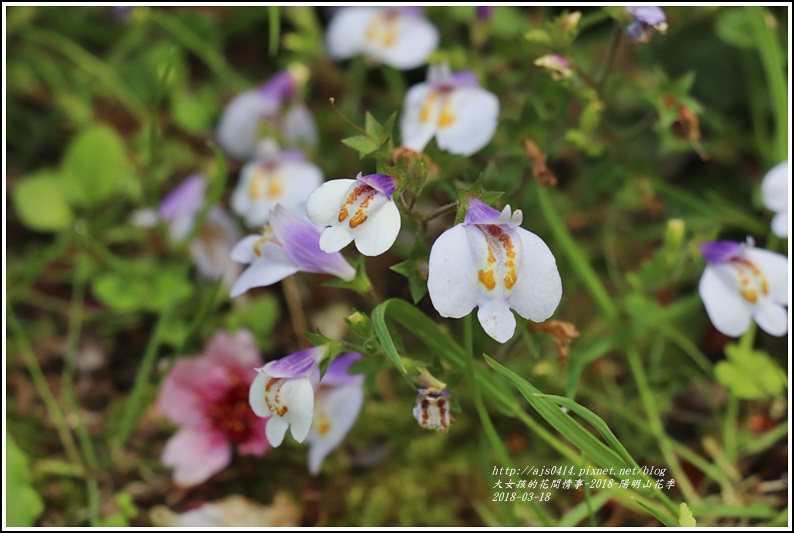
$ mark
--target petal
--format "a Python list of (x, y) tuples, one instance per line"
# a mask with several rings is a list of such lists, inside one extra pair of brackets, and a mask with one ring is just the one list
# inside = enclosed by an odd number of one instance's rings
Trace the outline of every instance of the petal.
[(775, 302), (782, 305), (788, 305), (789, 301), (788, 281), (789, 263), (788, 258), (784, 255), (757, 248), (748, 248), (745, 253), (746, 257), (760, 269), (768, 284), (768, 293), (770, 298)]
[(203, 393), (222, 387), (226, 381), (227, 375), (227, 370), (210, 361), (205, 357), (197, 358), (182, 358), (178, 359), (162, 383), (157, 400), (157, 406), (164, 416), (176, 424), (195, 426), (203, 424), (205, 420), (204, 409), (209, 400)]
[(295, 144), (305, 143), (311, 146), (317, 145), (318, 141), (317, 127), (312, 115), (308, 108), (304, 105), (292, 105), (285, 114), (283, 120), (283, 136), (288, 143)]
[(337, 222), (341, 205), (345, 201), (348, 191), (353, 184), (357, 183), (357, 180), (351, 179), (339, 179), (328, 181), (313, 191), (308, 198), (306, 206), (307, 217), (315, 224), (322, 226), (329, 226)]
[(365, 176), (357, 177), (357, 180), (370, 186), (389, 199), (391, 199), (396, 189), (396, 181), (394, 177), (384, 174), (371, 174)]
[(428, 290), (432, 304), (441, 316), (452, 318), (461, 318), (469, 314), (477, 304), (478, 289), (477, 284), (479, 266), (477, 262), (476, 255), (467, 236), (468, 230), (465, 225), (459, 224), (444, 232), (435, 242), (432, 247), (429, 259), (428, 274)]
[(210, 431), (191, 428), (184, 428), (171, 437), (165, 446), (162, 457), (162, 462), (166, 465), (174, 468), (174, 480), (177, 485), (187, 487), (202, 483), (218, 472), (225, 468), (231, 461), (232, 455), (230, 446), (223, 435)]
[(337, 224), (326, 229), (322, 234), (319, 243), (321, 249), (327, 253), (334, 253), (339, 251), (353, 241), (355, 236), (348, 228), (348, 224)]
[(217, 365), (225, 367), (235, 371), (250, 371), (253, 377), (254, 368), (262, 366), (263, 362), (256, 345), (253, 334), (249, 330), (242, 329), (233, 333), (217, 332), (206, 345), (205, 352), (207, 358)]
[(252, 383), (249, 390), (249, 404), (254, 412), (258, 417), (265, 418), (271, 417), (273, 413), (269, 410), (265, 401), (265, 391), (267, 384), (273, 377), (260, 369)]
[(555, 311), (561, 299), (562, 293), (561, 279), (556, 265), (556, 261), (551, 251), (542, 239), (536, 235), (520, 227), (515, 229), (521, 240), (521, 257), (517, 279), (509, 298), (509, 305), (514, 309), (524, 318), (537, 322), (541, 322), (549, 318)]
[(438, 108), (438, 102), (427, 102), (433, 87), (430, 83), (421, 83), (412, 87), (406, 95), (403, 114), (400, 123), (402, 144), (409, 149), (421, 153), (436, 132)]
[(280, 165), (279, 172), (284, 182), (284, 189), (278, 201), (282, 205), (286, 208), (291, 208), (307, 201), (309, 195), (321, 185), (323, 181), (323, 175), (321, 170), (316, 165), (309, 163), (295, 163), (285, 162)]
[(278, 360), (267, 363), (262, 369), (271, 377), (280, 378), (301, 378), (309, 376), (318, 366), (327, 353), (327, 347), (322, 345), (293, 353)]
[(480, 88), (461, 88), (456, 90), (449, 96), (450, 100), (448, 105), (454, 118), (449, 126), (439, 128), (436, 137), (439, 148), (457, 154), (466, 156), (471, 155), (487, 145), (496, 131), (499, 108), (499, 101), (492, 93)]
[(439, 42), (439, 33), (435, 26), (422, 17), (412, 16), (400, 16), (399, 21), (398, 36), (396, 42), (391, 47), (378, 46), (374, 48), (370, 46), (366, 47), (367, 52), (380, 61), (397, 69), (403, 70), (416, 68), (426, 63), (429, 56), (437, 49)]
[(328, 389), (323, 389), (317, 398), (315, 418), (308, 438), (309, 446), (309, 470), (311, 474), (317, 475), (326, 456), (340, 444), (359, 416), (364, 400), (363, 390), (361, 385), (348, 386)]
[(771, 223), (772, 232), (778, 237), (783, 238), (787, 238), (789, 234), (789, 215), (787, 210), (775, 215), (772, 220)]
[(292, 380), (284, 384), (282, 391), (284, 398), (284, 404), (288, 406), (288, 410), (284, 418), (288, 420), (291, 426), (291, 433), (297, 442), (303, 442), (306, 438), (310, 430), (314, 411), (314, 389), (308, 377), (299, 379)]
[(235, 297), (254, 287), (262, 287), (271, 285), (297, 272), (298, 268), (292, 264), (279, 245), (267, 241), (261, 248), (262, 257), (253, 262), (242, 274), (233, 285), (230, 296)]
[(245, 441), (237, 445), (237, 450), (240, 455), (245, 455), (262, 456), (269, 449), (270, 445), (266, 432), (267, 420), (261, 420), (256, 423), (252, 430), (250, 437)]
[(699, 283), (699, 292), (707, 312), (715, 328), (723, 334), (734, 337), (742, 335), (748, 328), (751, 322), (751, 306), (741, 296), (735, 288), (726, 283), (720, 276), (717, 269), (723, 268), (719, 266), (707, 266)]
[(723, 263), (741, 255), (744, 251), (745, 245), (741, 243), (733, 241), (721, 240), (723, 241), (709, 241), (701, 243), (700, 247), (701, 253), (708, 264), (716, 264)]
[(207, 182), (202, 174), (192, 174), (182, 182), (162, 200), (159, 207), (160, 215), (166, 221), (172, 222), (180, 218), (192, 218), (201, 208), (204, 202)]
[(257, 234), (251, 235), (245, 237), (235, 245), (230, 254), (231, 259), (240, 263), (252, 263), (256, 258), (255, 251), (254, 251), (256, 243), (262, 238), (262, 234)]
[(477, 316), (483, 328), (487, 334), (500, 343), (504, 343), (512, 338), (515, 331), (516, 323), (515, 317), (511, 311), (506, 301), (499, 298), (491, 298), (482, 303), (481, 301)]
[(237, 159), (243, 160), (254, 154), (258, 129), (261, 117), (261, 96), (257, 89), (244, 92), (232, 99), (225, 109), (220, 121), (216, 134), (218, 143), (228, 154)]
[(289, 426), (288, 422), (282, 418), (277, 416), (273, 416), (267, 421), (266, 430), (266, 435), (269, 442), (272, 447), (279, 447), (283, 441), (284, 437)]
[(230, 286), (238, 275), (241, 267), (231, 259), (231, 251), (240, 237), (237, 227), (234, 222), (223, 208), (216, 206), (209, 213), (196, 239), (191, 242), (190, 251), (199, 274), (207, 279), (214, 279), (221, 276), (225, 285)]
[(363, 375), (359, 374), (349, 374), (350, 368), (361, 359), (361, 354), (354, 352), (347, 352), (336, 357), (329, 365), (319, 384), (330, 387), (337, 387), (359, 383), (363, 379)]
[(501, 216), (500, 212), (479, 199), (471, 196), (468, 200), (467, 210), (464, 221), (468, 224), (494, 224), (498, 223)]
[(762, 181), (761, 190), (763, 202), (766, 207), (773, 211), (777, 211), (788, 210), (789, 200), (789, 168), (788, 161), (783, 161), (771, 169), (765, 176)]
[(348, 7), (337, 12), (329, 23), (326, 35), (326, 49), (331, 59), (347, 59), (363, 51), (365, 42), (365, 31), (379, 10), (371, 7)]
[[(381, 206), (359, 227), (355, 237), (355, 245), (359, 252), (366, 256), (377, 256), (387, 251), (394, 243), (399, 233), (401, 225), (401, 219), (399, 210), (394, 202), (390, 200)], [(340, 224), (339, 226), (349, 232), (346, 224)]]
[(788, 313), (786, 309), (780, 305), (773, 302), (767, 299), (761, 301), (756, 305), (753, 313), (753, 317), (760, 328), (771, 335), (780, 337), (785, 335), (788, 331)]

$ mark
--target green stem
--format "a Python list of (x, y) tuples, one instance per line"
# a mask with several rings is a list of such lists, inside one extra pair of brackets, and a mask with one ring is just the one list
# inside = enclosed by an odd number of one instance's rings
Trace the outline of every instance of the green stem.
[(598, 75), (596, 83), (596, 89), (600, 93), (612, 69), (620, 44), (623, 32), (621, 25), (615, 20), (613, 27), (613, 33), (606, 59)]
[(633, 347), (628, 347), (626, 351), (630, 368), (636, 382), (642, 402), (648, 418), (648, 423), (652, 432), (659, 443), (659, 447), (666, 462), (669, 466), (685, 498), (693, 504), (699, 504), (701, 500), (688, 478), (679, 461), (668, 442), (668, 437), (665, 433), (661, 416), (657, 408), (656, 399), (650, 387), (638, 351)]
[(775, 150), (776, 162), (788, 159), (788, 94), (786, 78), (784, 72), (784, 61), (778, 38), (778, 33), (771, 28), (767, 21), (768, 11), (762, 6), (746, 6), (745, 10), (751, 27), (766, 75), (776, 127)]
[[(492, 422), (482, 399), (476, 377), (473, 344), (473, 337), (472, 312), (463, 319), (464, 327), (464, 337), (467, 362), (466, 366), (467, 376), (475, 406), (486, 436), (494, 453), (502, 465), (509, 466), (515, 471), (517, 470), (514, 466)], [(529, 506), (543, 526), (551, 526), (553, 522), (536, 501), (529, 501)], [(511, 512), (509, 517), (513, 522), (510, 526), (516, 526), (515, 518)], [(518, 482), (517, 476), (513, 476), (515, 482)]]
[(11, 306), (7, 304), (7, 323), (12, 334), (15, 338), (22, 360), (26, 367), (36, 390), (41, 398), (48, 415), (56, 430), (67, 457), (72, 463), (82, 465), (82, 461), (76, 443), (57, 400), (50, 387), (28, 340), (24, 329), (18, 320)]
[(555, 237), (570, 261), (579, 277), (585, 284), (603, 313), (613, 325), (618, 325), (619, 317), (617, 308), (596, 273), (579, 247), (574, 240), (554, 206), (547, 189), (537, 188), (537, 194), (538, 202), (544, 217), (548, 222)]

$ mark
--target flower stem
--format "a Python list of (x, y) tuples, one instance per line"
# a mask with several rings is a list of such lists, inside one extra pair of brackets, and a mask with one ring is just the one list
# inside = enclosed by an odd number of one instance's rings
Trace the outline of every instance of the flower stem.
[[(464, 338), (467, 362), (466, 368), (467, 376), (475, 407), (487, 438), (495, 455), (502, 465), (507, 466), (516, 470), (491, 420), (482, 398), (476, 379), (473, 345), (473, 312), (463, 318), (464, 330)], [(552, 520), (545, 512), (536, 501), (529, 501), (529, 506), (542, 525), (547, 527), (552, 525)], [(518, 525), (512, 512), (508, 515), (512, 522), (510, 526)], [(518, 482), (517, 476), (513, 476), (513, 482)], [(523, 494), (523, 490), (519, 489)]]
[(294, 276), (289, 276), (282, 281), (282, 288), (287, 306), (290, 314), (291, 322), (298, 346), (302, 349), (310, 347), (307, 339), (303, 336), (302, 332), (308, 330), (308, 328), (301, 300), (300, 292)]
[(611, 71), (622, 39), (623, 31), (621, 25), (616, 21), (613, 26), (613, 33), (606, 59), (602, 66), (596, 81), (596, 88), (599, 94), (607, 80), (608, 76)]

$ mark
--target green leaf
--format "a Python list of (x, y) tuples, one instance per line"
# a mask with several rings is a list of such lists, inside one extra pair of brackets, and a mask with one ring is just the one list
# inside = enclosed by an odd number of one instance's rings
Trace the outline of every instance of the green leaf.
[(31, 485), (28, 459), (24, 452), (18, 447), (12, 437), (6, 432), (6, 472), (5, 476), (6, 482), (6, 525), (13, 527), (29, 527), (34, 525), (35, 521), (45, 508), (41, 498)]
[(428, 253), (427, 249), (421, 239), (416, 239), (408, 260), (391, 266), (390, 269), (404, 276), (408, 279), (411, 295), (414, 303), (417, 304), (424, 296), (427, 293)]
[(755, 399), (778, 395), (782, 393), (786, 384), (782, 371), (772, 358), (762, 351), (751, 350), (735, 343), (726, 345), (725, 352), (728, 359), (717, 363), (714, 370), (717, 380), (727, 388), (738, 398), (747, 399)]
[(351, 280), (335, 279), (322, 284), (326, 286), (349, 289), (359, 293), (360, 294), (366, 294), (372, 290), (372, 285), (366, 273), (365, 264), (365, 256), (361, 255), (355, 265), (355, 277)]
[(722, 8), (720, 11), (715, 23), (715, 31), (718, 37), (725, 42), (738, 48), (747, 49), (752, 49), (755, 45), (752, 26), (749, 21), (744, 10), (736, 8)]
[(268, 44), (268, 51), (270, 56), (273, 57), (277, 54), (279, 46), (280, 34), (280, 11), (279, 6), (268, 6), (269, 37)]
[(362, 135), (342, 139), (342, 143), (358, 151), (360, 159), (362, 159), (380, 148), (381, 144), (371, 137)]
[(95, 296), (111, 309), (122, 312), (145, 310), (157, 312), (165, 307), (171, 300), (180, 301), (189, 297), (193, 289), (191, 282), (183, 276), (181, 267), (173, 266), (162, 266), (147, 262), (138, 264), (128, 270), (106, 272), (99, 275), (92, 280), (92, 290)]
[(106, 125), (98, 125), (85, 130), (68, 146), (61, 168), (66, 191), (73, 203), (86, 207), (92, 207), (107, 199), (117, 191), (120, 184), (130, 170), (123, 141), (116, 131)]
[(668, 527), (678, 527), (678, 523), (666, 515), (663, 514), (654, 508), (641, 501), (635, 499), (635, 502), (642, 507), (664, 525)]
[(73, 219), (73, 214), (66, 200), (61, 181), (57, 175), (50, 171), (42, 171), (22, 179), (13, 189), (13, 201), (16, 212), (22, 223), (31, 229), (41, 231), (56, 231), (69, 227)]
[(681, 527), (696, 527), (697, 525), (696, 520), (693, 515), (686, 503), (682, 502), (679, 508), (679, 517), (678, 522)]
[(184, 89), (175, 91), (170, 101), (171, 115), (176, 125), (191, 134), (200, 134), (210, 127), (214, 118), (215, 108), (217, 98), (212, 89), (205, 87), (194, 93)]

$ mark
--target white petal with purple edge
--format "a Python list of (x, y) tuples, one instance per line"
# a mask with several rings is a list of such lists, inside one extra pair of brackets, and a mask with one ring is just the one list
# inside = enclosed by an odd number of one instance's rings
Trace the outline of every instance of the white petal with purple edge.
[(469, 314), (477, 304), (478, 286), (478, 262), (470, 244), (467, 231), (480, 231), (460, 224), (444, 232), (433, 244), (429, 258), (428, 277), (428, 291), (433, 305), (440, 315), (449, 318), (461, 318)]
[(166, 465), (174, 468), (174, 480), (176, 484), (182, 487), (194, 486), (205, 481), (218, 472), (222, 470), (231, 462), (232, 456), (231, 448), (224, 436), (207, 429), (183, 428), (170, 438), (163, 451), (162, 462)]
[(734, 337), (740, 336), (749, 328), (752, 318), (752, 307), (741, 296), (736, 288), (728, 284), (720, 275), (717, 269), (730, 267), (722, 266), (707, 266), (699, 283), (699, 293), (709, 316), (715, 328), (723, 334)]
[(556, 265), (556, 261), (551, 251), (542, 239), (536, 235), (518, 226), (515, 230), (521, 240), (522, 254), (516, 281), (509, 296), (510, 307), (514, 309), (524, 318), (537, 322), (541, 322), (549, 318), (555, 311), (561, 299), (562, 291), (561, 279)]
[(261, 246), (262, 256), (253, 262), (240, 276), (233, 285), (230, 296), (235, 297), (254, 287), (264, 287), (275, 283), (297, 272), (297, 267), (291, 263), (281, 247), (273, 243), (269, 242)]
[(789, 262), (786, 256), (766, 250), (757, 248), (750, 248), (745, 251), (746, 257), (758, 267), (766, 279), (769, 291), (769, 296), (773, 301), (783, 305), (788, 305), (789, 300), (788, 281)]
[(311, 430), (307, 438), (309, 445), (309, 470), (312, 475), (317, 475), (320, 471), (322, 463), (326, 456), (340, 444), (359, 416), (364, 400), (363, 390), (360, 384), (356, 386), (347, 386), (323, 390), (317, 397), (316, 410)]
[[(400, 122), (402, 143), (406, 148), (421, 153), (432, 138), (436, 131), (438, 108), (438, 103), (427, 102), (433, 87), (427, 83), (421, 83), (412, 87), (408, 92), (405, 99), (403, 115)], [(423, 122), (422, 117), (426, 104), (427, 106)]]
[(318, 346), (293, 353), (278, 360), (269, 362), (262, 368), (270, 377), (283, 378), (303, 378), (311, 375), (327, 352), (327, 347), (323, 346)]
[(447, 105), (453, 118), (450, 125), (446, 127), (439, 127), (436, 135), (438, 147), (452, 153), (466, 156), (471, 155), (486, 146), (493, 136), (496, 130), (499, 107), (498, 99), (491, 93), (481, 88), (458, 88), (449, 96), (450, 100)]
[(359, 252), (366, 256), (377, 256), (387, 251), (394, 243), (399, 233), (401, 225), (401, 219), (399, 211), (394, 201), (387, 201), (374, 212), (358, 229), (355, 239), (355, 245)]
[(770, 335), (781, 337), (785, 335), (788, 331), (788, 314), (785, 308), (767, 299), (761, 301), (756, 305), (753, 313), (753, 317), (760, 328)]
[(256, 415), (263, 418), (270, 417), (272, 414), (268, 408), (265, 399), (265, 392), (266, 386), (272, 376), (260, 371), (253, 381), (249, 390), (249, 404)]
[(280, 446), (283, 441), (284, 437), (289, 426), (288, 422), (282, 418), (277, 416), (273, 416), (267, 421), (266, 430), (266, 436), (271, 446), (276, 447)]
[(515, 331), (516, 323), (515, 317), (511, 311), (506, 301), (500, 298), (491, 298), (483, 302), (481, 300), (477, 315), (481, 325), (487, 334), (500, 343), (505, 343), (512, 337)]
[(326, 182), (312, 192), (307, 200), (306, 207), (306, 212), (309, 219), (315, 224), (321, 226), (329, 226), (338, 221), (339, 211), (348, 194), (348, 191), (353, 184), (358, 183), (356, 179), (339, 179)]
[(379, 8), (367, 7), (347, 7), (339, 10), (333, 17), (329, 24), (326, 34), (326, 48), (329, 56), (333, 59), (347, 59), (363, 51), (365, 44), (365, 31), (378, 12)]
[(297, 442), (303, 442), (306, 438), (311, 427), (314, 409), (314, 389), (308, 377), (289, 381), (283, 385), (282, 392), (284, 399), (284, 403), (289, 407), (285, 417), (289, 422), (291, 426), (291, 433)]

